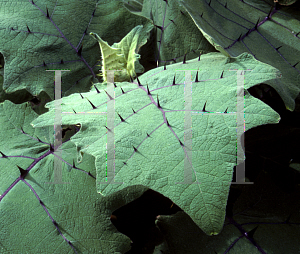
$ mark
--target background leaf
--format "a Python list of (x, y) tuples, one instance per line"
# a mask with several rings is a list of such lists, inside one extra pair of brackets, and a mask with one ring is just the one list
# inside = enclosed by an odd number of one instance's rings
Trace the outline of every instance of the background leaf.
[[(59, 157), (58, 162), (61, 166), (61, 182), (57, 181), (57, 174), (54, 167), (54, 160), (57, 156), (57, 151), (52, 152), (49, 148), (53, 140), (53, 127), (47, 127), (34, 129), (29, 123), (38, 115), (30, 107), (29, 103), (16, 105), (8, 101), (0, 104), (0, 116), (1, 126), (0, 130), (1, 142), (0, 150), (3, 154), (0, 158), (0, 202), (0, 253), (100, 253), (123, 253), (130, 249), (130, 239), (116, 230), (110, 221), (110, 216), (113, 210), (139, 197), (147, 189), (135, 187), (115, 194), (107, 198), (102, 196), (95, 191), (95, 179), (88, 172), (95, 176), (94, 157), (84, 154), (82, 162), (73, 164), (76, 148), (69, 140), (62, 144), (62, 158)], [(18, 166), (22, 168), (27, 177), (21, 178)]]
[(283, 100), (288, 110), (294, 110), (295, 106), (295, 99), (300, 91), (300, 71), (298, 63), (300, 60), (300, 36), (299, 38), (300, 16), (299, 7), (300, 2), (297, 2), (297, 6), (289, 7), (273, 8), (274, 2), (270, 0), (266, 1), (254, 0), (247, 2), (235, 0), (230, 2), (224, 0), (210, 1), (202, 0), (197, 2), (190, 0), (179, 0), (198, 27), (202, 29), (219, 45), (233, 57), (237, 56), (244, 52), (250, 53), (258, 60), (271, 65), (278, 69), (282, 72), (282, 78), (277, 80), (271, 80), (264, 82), (276, 90)]
[(8, 93), (23, 89), (27, 90), (31, 95), (37, 95), (44, 90), (54, 100), (54, 72), (45, 70), (61, 69), (70, 71), (62, 71), (62, 96), (69, 95), (76, 92), (88, 91), (91, 82), (98, 82), (96, 75), (99, 69), (97, 65), (101, 56), (99, 46), (88, 33), (93, 31), (110, 44), (119, 41), (137, 25), (145, 25), (151, 21), (133, 14), (124, 7), (122, 0), (115, 0), (107, 2), (101, 1), (97, 2), (90, 0), (82, 2), (65, 1), (58, 5), (56, 0), (46, 1), (23, 1), (16, 1), (11, 4), (1, 4), (0, 13), (1, 18), (0, 23), (0, 49), (5, 61), (3, 90)]

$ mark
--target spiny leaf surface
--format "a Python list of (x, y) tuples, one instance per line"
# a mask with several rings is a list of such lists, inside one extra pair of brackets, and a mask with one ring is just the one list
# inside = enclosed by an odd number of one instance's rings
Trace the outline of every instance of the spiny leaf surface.
[[(139, 184), (146, 186), (166, 196), (179, 206), (208, 234), (218, 234), (222, 229), (228, 192), (232, 176), (232, 171), (237, 159), (236, 147), (241, 148), (240, 136), (237, 137), (237, 127), (242, 128), (244, 124), (237, 126), (237, 70), (245, 68), (252, 71), (245, 71), (244, 87), (249, 88), (260, 82), (276, 78), (279, 71), (269, 65), (256, 61), (250, 54), (243, 54), (236, 58), (228, 58), (220, 53), (212, 53), (201, 56), (200, 62), (198, 58), (188, 61), (184, 64), (180, 63), (154, 69), (142, 75), (133, 83), (123, 82), (118, 84), (110, 94), (106, 83), (97, 85), (100, 94), (94, 88), (88, 93), (83, 94), (83, 100), (79, 94), (74, 94), (61, 100), (63, 124), (80, 123), (83, 128), (71, 139), (81, 152), (92, 154), (96, 158), (95, 162), (97, 171), (97, 190), (105, 196), (129, 186)], [(246, 130), (266, 123), (279, 123), (279, 115), (264, 103), (253, 97), (245, 90), (244, 108)], [(55, 103), (51, 102), (46, 105), (51, 110), (31, 123), (35, 127), (53, 125)], [(186, 109), (188, 102), (185, 102), (186, 84), (185, 73), (192, 70), (192, 93), (190, 90), (190, 110)], [(186, 167), (194, 184), (182, 184)], [(109, 170), (115, 170), (115, 183), (105, 181)], [(185, 136), (192, 133), (192, 143), (187, 145)], [(109, 142), (114, 142), (114, 151), (108, 150)], [(185, 130), (185, 122), (191, 119), (191, 126)], [(113, 110), (108, 110), (110, 103), (114, 103)], [(113, 126), (108, 128), (107, 123), (113, 120)], [(73, 108), (82, 114), (74, 115)], [(195, 82), (197, 69), (199, 82)], [(97, 109), (93, 109), (89, 101), (95, 105)], [(227, 114), (215, 114), (224, 112), (228, 107)], [(108, 138), (113, 133), (113, 140)], [(106, 165), (114, 165), (113, 169)], [(147, 86), (151, 92), (149, 96)], [(114, 156), (108, 155), (112, 151)]]

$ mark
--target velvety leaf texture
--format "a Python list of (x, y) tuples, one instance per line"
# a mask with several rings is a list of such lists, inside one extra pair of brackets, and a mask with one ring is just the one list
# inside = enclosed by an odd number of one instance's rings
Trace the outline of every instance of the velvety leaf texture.
[[(145, 24), (151, 21), (143, 17), (137, 17), (123, 7), (123, 1), (96, 1), (91, 0), (80, 2), (65, 1), (59, 5), (56, 1), (33, 1), (24, 0), (11, 3), (5, 1), (1, 3), (0, 13), (1, 17), (0, 24), (0, 48), (6, 62), (4, 69), (4, 80), (3, 89), (10, 93), (20, 89), (26, 89), (33, 95), (37, 95), (44, 90), (52, 99), (54, 98), (53, 71), (45, 71), (56, 69), (70, 71), (62, 71), (62, 77), (64, 81), (62, 87), (62, 96), (78, 92), (87, 91), (92, 81), (97, 83), (96, 74), (98, 73), (101, 53), (98, 45), (88, 32), (96, 32), (101, 38), (105, 33), (105, 39), (109, 44), (111, 40), (116, 43), (135, 27), (131, 21), (134, 17), (139, 24)], [(110, 24), (121, 22), (124, 27), (119, 26), (119, 31), (115, 29), (112, 35)], [(93, 53), (97, 50), (97, 54)]]
[[(97, 180), (97, 190), (105, 196), (130, 185), (141, 184), (159, 192), (168, 197), (178, 205), (208, 234), (218, 234), (222, 228), (229, 187), (232, 179), (232, 169), (236, 162), (236, 146), (240, 148), (240, 137), (236, 138), (238, 125), (236, 120), (237, 90), (237, 70), (242, 66), (247, 66), (251, 71), (245, 71), (245, 87), (249, 88), (257, 83), (277, 77), (279, 73), (275, 68), (257, 61), (250, 55), (244, 54), (236, 58), (228, 58), (220, 53), (210, 53), (184, 63), (180, 63), (154, 69), (140, 76), (133, 84), (125, 82), (117, 84), (109, 95), (109, 89), (98, 91), (94, 90), (81, 96), (77, 93), (62, 99), (62, 124), (71, 124), (80, 123), (83, 129), (71, 139), (83, 153), (91, 154), (96, 157)], [(262, 124), (279, 122), (279, 115), (266, 105), (256, 99), (246, 92), (244, 106), (246, 130)], [(35, 127), (53, 125), (55, 116), (55, 102), (46, 104), (51, 110), (31, 123)], [(115, 178), (113, 183), (106, 179), (110, 165), (114, 165)], [(188, 91), (185, 81), (185, 70), (192, 70), (191, 84)], [(185, 124), (190, 121), (191, 141), (187, 146)], [(185, 170), (191, 175), (193, 184), (183, 184)], [(114, 143), (114, 158), (110, 157), (109, 141)], [(114, 126), (107, 126), (112, 116)], [(72, 109), (76, 112), (90, 112), (86, 114), (74, 114)], [(109, 111), (112, 102), (114, 112)], [(187, 114), (186, 107), (191, 107)], [(197, 74), (198, 81), (194, 82)]]
[[(89, 0), (83, 1), (19, 0), (15, 1), (0, 1), (0, 253), (7, 254), (65, 253), (88, 254), (193, 254), (197, 253), (214, 254), (289, 254), (299, 253), (300, 216), (299, 212), (300, 184), (299, 154), (300, 132), (300, 0)], [(245, 175), (240, 173), (245, 165)]]
[(139, 64), (138, 60), (141, 56), (137, 53), (140, 47), (146, 43), (149, 32), (153, 29), (153, 25), (149, 24), (146, 28), (143, 29), (143, 26), (138, 26), (133, 29), (129, 34), (124, 37), (120, 43), (114, 43), (111, 47), (105, 42), (96, 34), (91, 32), (90, 35), (94, 37), (98, 42), (101, 50), (102, 60), (102, 74), (104, 82), (107, 82), (107, 70), (119, 70), (115, 74), (114, 80), (119, 82), (126, 81), (130, 81), (130, 77), (136, 77), (136, 72), (140, 73), (144, 72), (143, 66)]
[(194, 21), (196, 25), (210, 35), (218, 45), (219, 45), (232, 56), (237, 56), (244, 52), (248, 52), (253, 55), (258, 60), (269, 64), (279, 69), (282, 73), (282, 79), (264, 82), (272, 87), (279, 93), (288, 109), (294, 110), (295, 105), (294, 100), (299, 93), (300, 89), (300, 65), (298, 64), (300, 60), (300, 38), (299, 33), (300, 21), (299, 2), (297, 6), (286, 8), (282, 8), (277, 5), (273, 6), (275, 2), (270, 0), (266, 1), (255, 0), (247, 1), (235, 0), (231, 1), (223, 0), (218, 0), (214, 1), (208, 0), (195, 1), (191, 0), (179, 0)]
[[(85, 155), (81, 163), (76, 162), (76, 146), (69, 141), (64, 142), (61, 148), (63, 152), (61, 158), (57, 150), (52, 152), (49, 147), (53, 142), (53, 127), (33, 129), (30, 123), (37, 115), (30, 107), (28, 103), (17, 105), (5, 100), (0, 106), (0, 120), (2, 125), (0, 130), (1, 144), (0, 171), (1, 175), (0, 182), (0, 215), (1, 219), (0, 230), (0, 253), (96, 253), (100, 250), (104, 253), (114, 253), (123, 252), (130, 249), (130, 240), (115, 229), (109, 220), (110, 215), (115, 208), (114, 199), (123, 200), (123, 196), (110, 197), (110, 199), (103, 199), (95, 190), (95, 171), (94, 160), (92, 156)], [(138, 197), (134, 192), (125, 199), (129, 199), (133, 196)], [(58, 158), (57, 163), (53, 161)]]

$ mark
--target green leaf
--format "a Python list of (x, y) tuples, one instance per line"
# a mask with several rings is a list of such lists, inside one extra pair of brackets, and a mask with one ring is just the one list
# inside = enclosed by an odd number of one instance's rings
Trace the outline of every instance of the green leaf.
[(299, 0), (278, 0), (277, 2), (281, 5), (289, 5), (293, 4)]
[(300, 163), (290, 163), (289, 166), (290, 167), (300, 172)]
[(178, 5), (178, 1), (151, 0), (143, 1), (143, 7), (141, 12), (132, 11), (137, 15), (145, 17), (152, 20), (155, 25), (155, 46), (156, 44), (155, 53), (155, 58), (153, 59), (155, 67), (160, 66), (168, 65), (176, 62), (180, 62), (184, 59), (189, 60), (193, 59), (199, 55), (199, 53), (203, 54), (217, 51), (206, 39), (196, 26), (184, 8)]
[[(74, 94), (61, 100), (63, 124), (81, 123), (81, 130), (71, 138), (81, 152), (94, 155), (97, 172), (97, 189), (101, 194), (108, 195), (129, 186), (141, 184), (159, 192), (169, 198), (184, 210), (207, 235), (218, 234), (223, 226), (227, 198), (233, 170), (237, 160), (236, 146), (241, 149), (240, 129), (244, 130), (244, 123), (237, 125), (237, 70), (245, 69), (244, 89), (278, 76), (278, 70), (271, 66), (258, 61), (248, 54), (243, 54), (235, 58), (228, 58), (219, 52), (201, 55), (200, 61), (195, 59), (180, 63), (154, 69), (143, 74), (133, 83), (121, 82), (114, 89), (112, 83), (104, 90), (105, 84), (97, 85), (99, 92), (94, 89), (82, 95)], [(268, 106), (245, 91), (244, 102), (245, 130), (264, 124), (279, 122), (279, 115)], [(33, 127), (41, 127), (53, 125), (55, 117), (55, 102), (51, 102), (46, 105), (50, 111), (32, 122)], [(106, 171), (110, 172), (110, 165), (114, 165), (115, 183), (106, 182)], [(187, 91), (185, 74), (191, 71), (192, 89), (191, 98)], [(193, 184), (176, 184), (183, 183), (186, 169), (190, 171)], [(192, 143), (186, 143), (187, 135), (192, 130)], [(185, 129), (185, 122), (190, 120), (190, 126)], [(195, 82), (197, 70), (199, 82)], [(245, 157), (239, 154), (239, 160)], [(209, 113), (203, 110), (204, 105)], [(115, 136), (110, 140), (112, 132)], [(110, 144), (115, 151), (109, 149)]]
[(282, 7), (278, 10), (273, 7), (274, 1), (269, 0), (267, 1), (253, 0), (248, 3), (238, 0), (228, 1), (224, 0), (220, 1), (209, 1), (210, 5), (205, 1), (179, 0), (179, 3), (183, 6), (198, 28), (208, 34), (214, 42), (226, 51), (230, 56), (235, 57), (245, 52), (252, 54), (257, 60), (271, 65), (281, 71), (282, 75), (281, 79), (271, 80), (264, 82), (276, 90), (283, 100), (287, 109), (293, 111), (295, 107), (295, 99), (300, 91), (300, 63), (300, 47), (299, 38), (300, 14), (297, 8)]
[[(30, 124), (37, 116), (28, 103), (16, 105), (8, 101), (0, 104), (0, 149), (1, 153), (0, 158), (0, 216), (1, 220), (0, 227), (0, 253), (7, 253), (120, 253), (124, 253), (130, 249), (130, 239), (118, 231), (109, 220), (110, 216), (115, 209), (135, 199), (144, 192), (145, 188), (136, 187), (123, 192), (116, 193), (108, 198), (102, 196), (95, 191), (95, 179), (88, 172), (95, 176), (94, 157), (84, 154), (82, 162), (78, 163), (76, 159), (76, 146), (69, 141), (64, 142), (61, 147), (62, 154), (57, 150), (52, 152), (49, 148), (53, 141), (53, 126), (34, 129)], [(28, 174), (21, 179), (19, 168)], [(72, 165), (75, 160), (75, 167)]]
[(149, 32), (153, 29), (153, 25), (149, 23), (144, 29), (142, 25), (136, 27), (128, 34), (122, 39), (120, 43), (114, 43), (111, 47), (104, 41), (95, 33), (91, 32), (90, 34), (98, 41), (101, 51), (102, 59), (102, 74), (104, 82), (107, 82), (107, 70), (119, 70), (115, 72), (114, 80), (117, 82), (130, 81), (130, 76), (135, 79), (137, 73), (144, 73), (144, 67), (137, 60), (141, 57), (137, 53), (142, 45), (146, 43), (149, 36)]
[(92, 82), (98, 82), (97, 78), (100, 50), (93, 39), (89, 34), (91, 30), (110, 43), (119, 41), (136, 26), (132, 21), (139, 25), (147, 26), (151, 21), (145, 17), (137, 16), (129, 12), (124, 6), (123, 0), (101, 1), (97, 3), (93, 0), (89, 0), (82, 2), (65, 0), (58, 6), (56, 1), (15, 1), (10, 4), (2, 4), (0, 10), (0, 39), (0, 50), (5, 59), (3, 88), (6, 93), (10, 93), (20, 90), (27, 90), (31, 95), (38, 96), (43, 90), (54, 100), (54, 71), (45, 70), (62, 70), (62, 89), (62, 97), (77, 92), (87, 92)]
[[(168, 254), (175, 253), (223, 253), (238, 254), (285, 253), (297, 253), (299, 249), (298, 238), (296, 237), (300, 234), (299, 219), (299, 208), (297, 205), (300, 195), (298, 189), (293, 192), (287, 194), (286, 190), (280, 189), (276, 183), (272, 179), (274, 176), (271, 171), (267, 174), (264, 170), (255, 181), (255, 185), (246, 187), (235, 185), (235, 188), (230, 190), (230, 196), (236, 190), (240, 190), (241, 194), (234, 202), (232, 216), (226, 215), (225, 224), (222, 231), (219, 235), (211, 237), (204, 234), (185, 213), (181, 212), (171, 215), (160, 215), (155, 224), (164, 233), (169, 251), (163, 252)], [(273, 201), (276, 196), (276, 202)]]
[(202, 33), (203, 35), (211, 44), (212, 45), (216, 48), (215, 49), (219, 51), (224, 55), (228, 57), (230, 57), (230, 56), (221, 46), (216, 43), (215, 42), (211, 36), (210, 36), (206, 33), (200, 28), (199, 29)]

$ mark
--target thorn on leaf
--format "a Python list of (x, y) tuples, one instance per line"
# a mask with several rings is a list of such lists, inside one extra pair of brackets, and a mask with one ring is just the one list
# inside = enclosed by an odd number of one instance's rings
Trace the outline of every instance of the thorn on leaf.
[(130, 82), (133, 83), (133, 79), (131, 75), (129, 75), (130, 77)]
[(23, 129), (22, 126), (20, 127), (23, 134), (26, 134)]
[(148, 83), (147, 86), (147, 94), (150, 95), (151, 95), (150, 91), (149, 90)]
[(2, 158), (8, 158), (5, 154), (0, 151), (0, 152), (2, 156)]
[(18, 168), (20, 172), (20, 175), (21, 179), (24, 179), (26, 176), (28, 172), (29, 171), (25, 170), (17, 165)]
[(298, 62), (292, 66), (295, 67), (300, 61)]
[(163, 30), (163, 28), (164, 27), (160, 26), (154, 25), (161, 30)]
[(245, 235), (251, 238), (253, 238), (254, 234), (258, 227), (257, 225), (256, 227), (247, 233), (245, 233)]
[(73, 160), (73, 168), (77, 169), (77, 167), (75, 165), (74, 158)]
[(105, 91), (110, 100), (114, 99), (108, 94), (106, 90)]
[(223, 77), (224, 70), (223, 70), (220, 78), (224, 78)]
[(206, 101), (205, 103), (202, 111), (205, 112), (207, 112), (205, 108), (206, 108)]
[(195, 82), (199, 82), (198, 77), (198, 69), (197, 71), (195, 81)]
[(80, 57), (81, 55), (83, 46), (83, 42), (80, 48), (77, 53)]
[(175, 85), (175, 74), (174, 76), (172, 85)]
[(55, 225), (54, 226), (58, 227), (58, 225), (56, 221), (54, 220), (51, 222)]
[(89, 102), (93, 108), (94, 109), (98, 108), (94, 106), (92, 102), (88, 99), (86, 98)]
[(125, 121), (122, 116), (118, 113), (117, 113), (123, 123)]
[(184, 146), (182, 142), (179, 140), (180, 145), (183, 146)]
[(157, 96), (157, 104), (158, 108), (161, 108), (158, 97), (158, 94)]
[(96, 86), (94, 84), (95, 90), (98, 92), (96, 93), (100, 93), (100, 92)]
[(186, 54), (184, 55), (183, 64), (186, 64)]
[(138, 85), (141, 86), (142, 86), (138, 78), (137, 76)]
[(168, 121), (166, 117), (167, 126), (171, 126), (170, 125)]

